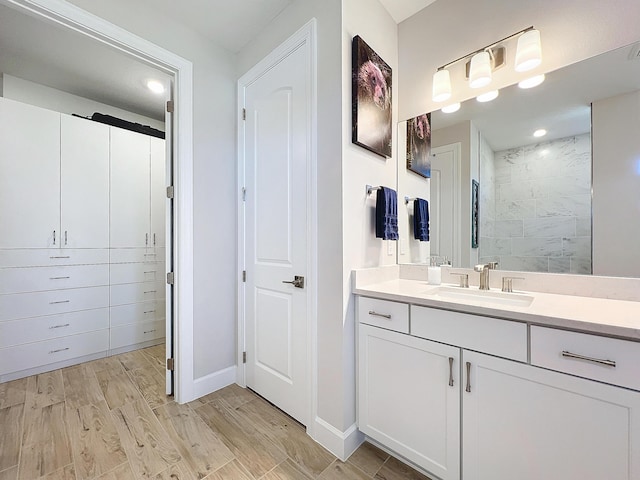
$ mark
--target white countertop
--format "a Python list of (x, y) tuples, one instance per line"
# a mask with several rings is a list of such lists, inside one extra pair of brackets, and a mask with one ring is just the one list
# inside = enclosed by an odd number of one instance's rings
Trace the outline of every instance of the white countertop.
[[(525, 294), (533, 297), (533, 302), (528, 306), (486, 305), (486, 302), (444, 300), (428, 293), (435, 286), (420, 280), (392, 279), (363, 285), (354, 280), (353, 294), (405, 303), (524, 322), (531, 324), (561, 328), (640, 341), (640, 302), (536, 292), (514, 291), (514, 294)], [(456, 285), (442, 285), (459, 289)], [(470, 287), (471, 291), (479, 287)]]

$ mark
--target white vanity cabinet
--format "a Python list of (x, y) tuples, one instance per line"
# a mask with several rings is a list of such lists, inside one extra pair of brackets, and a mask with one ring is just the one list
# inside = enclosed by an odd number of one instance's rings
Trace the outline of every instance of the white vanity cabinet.
[[(520, 322), (363, 297), (358, 297), (358, 426), (362, 432), (438, 478), (470, 480), (528, 480), (551, 479), (610, 480), (640, 480), (640, 395), (637, 377), (640, 343), (541, 327)], [(408, 331), (393, 332), (393, 316), (380, 326), (372, 326), (369, 315), (372, 302), (380, 302), (374, 312), (384, 314), (384, 301), (401, 311), (403, 306), (409, 308)], [(455, 386), (448, 385), (448, 362), (451, 357), (454, 368), (450, 378)], [(565, 352), (579, 355), (567, 357)]]
[(358, 425), (362, 432), (445, 480), (459, 479), (460, 457), (460, 377), (460, 349), (410, 336), (408, 330), (403, 333), (392, 330), (408, 328), (408, 305), (360, 297), (358, 304), (360, 323), (359, 328), (358, 361)]

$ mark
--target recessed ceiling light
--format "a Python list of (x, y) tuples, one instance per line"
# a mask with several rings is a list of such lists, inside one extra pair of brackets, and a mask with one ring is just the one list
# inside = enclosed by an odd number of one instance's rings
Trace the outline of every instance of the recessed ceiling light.
[(535, 87), (539, 85), (544, 82), (545, 78), (545, 74), (541, 74), (524, 80), (518, 83), (518, 86), (523, 89), (526, 89)]
[(155, 80), (149, 80), (147, 83), (147, 87), (154, 93), (159, 94), (164, 93), (165, 89), (164, 85), (160, 82)]
[(444, 107), (440, 110), (444, 113), (453, 113), (459, 110), (461, 106), (462, 105), (458, 102)]
[(547, 130), (545, 129), (538, 129), (533, 133), (534, 137), (541, 137), (546, 135), (547, 134)]
[(480, 95), (476, 97), (478, 102), (488, 102), (493, 100), (498, 97), (499, 93), (499, 91), (498, 90), (494, 90)]

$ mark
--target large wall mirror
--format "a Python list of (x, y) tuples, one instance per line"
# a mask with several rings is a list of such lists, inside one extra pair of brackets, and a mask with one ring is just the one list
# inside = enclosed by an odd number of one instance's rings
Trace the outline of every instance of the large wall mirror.
[[(412, 203), (399, 202), (399, 227), (398, 258), (400, 263), (427, 263), (432, 256), (447, 257), (455, 267), (471, 267), (476, 264), (497, 261), (501, 270), (507, 270), (640, 277), (640, 73), (640, 42), (547, 73), (543, 84), (527, 89), (514, 85), (502, 89), (495, 100), (485, 103), (470, 99), (455, 113), (431, 112), (431, 176), (428, 180), (405, 169), (407, 121), (398, 125), (398, 193), (400, 199), (421, 197), (430, 202), (430, 242), (414, 240)], [(474, 180), (478, 182), (477, 211), (472, 194)], [(533, 136), (539, 130), (547, 131), (543, 136)]]

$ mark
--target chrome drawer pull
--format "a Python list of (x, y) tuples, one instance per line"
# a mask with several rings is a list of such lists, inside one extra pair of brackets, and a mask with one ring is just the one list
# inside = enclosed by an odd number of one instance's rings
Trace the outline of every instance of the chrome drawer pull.
[(59, 304), (70, 303), (70, 300), (66, 300), (64, 301), (59, 301), (51, 302), (48, 304), (52, 305), (55, 304)]
[(50, 256), (50, 259), (68, 259), (71, 257), (69, 256)]
[(70, 349), (68, 346), (67, 348), (59, 349), (51, 351), (49, 351), (49, 355), (50, 354), (66, 351)]
[(53, 329), (62, 328), (70, 326), (70, 324), (69, 323), (65, 324), (57, 325), (49, 327), (49, 329)]
[(374, 311), (369, 311), (369, 315), (381, 317), (389, 319), (393, 318), (391, 314), (384, 314), (378, 313)]
[(155, 293), (156, 293), (156, 290), (152, 290), (154, 291), (147, 291), (143, 292), (144, 294)]
[(144, 256), (155, 256), (158, 254), (153, 253), (149, 253), (151, 254), (144, 254)]
[(470, 362), (466, 362), (466, 368), (467, 380), (466, 387), (465, 391), (470, 393), (471, 391), (470, 374), (471, 364)]
[(155, 329), (148, 331), (144, 331), (144, 335), (145, 334), (151, 333), (156, 331), (156, 329)]
[(562, 351), (562, 356), (564, 357), (577, 359), (595, 363), (615, 368), (616, 366), (616, 362), (611, 360), (607, 360), (590, 357), (577, 354), (567, 351)]
[(70, 279), (70, 276), (63, 276), (61, 277), (50, 277), (50, 280), (57, 280), (66, 279)]
[(144, 274), (147, 274), (156, 273), (156, 271), (145, 271)]
[(454, 386), (453, 371), (453, 367), (454, 359), (453, 357), (449, 357), (449, 386), (453, 387)]
[(150, 311), (145, 311), (144, 314), (153, 313), (157, 312), (155, 311), (157, 310), (152, 310)]

